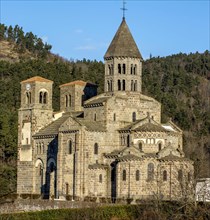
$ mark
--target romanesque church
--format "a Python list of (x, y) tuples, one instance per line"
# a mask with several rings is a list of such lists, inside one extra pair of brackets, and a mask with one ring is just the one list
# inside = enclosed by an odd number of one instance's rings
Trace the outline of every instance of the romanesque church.
[(37, 76), (21, 81), (21, 106), (19, 110), (18, 143), (17, 186), (17, 194), (38, 194), (44, 198), (68, 199), (85, 201), (89, 198), (95, 198), (98, 202), (102, 199), (108, 199), (113, 202), (130, 199), (133, 201), (158, 198), (166, 200), (175, 200), (188, 195), (192, 192), (193, 165), (192, 161), (186, 158), (183, 151), (182, 130), (171, 121), (161, 124), (161, 104), (153, 98), (142, 94), (142, 57), (124, 18), (121, 23), (113, 39), (104, 56), (105, 70), (104, 94), (97, 95), (97, 85), (82, 81), (75, 81), (60, 85), (60, 112), (53, 112), (52, 105), (53, 81)]

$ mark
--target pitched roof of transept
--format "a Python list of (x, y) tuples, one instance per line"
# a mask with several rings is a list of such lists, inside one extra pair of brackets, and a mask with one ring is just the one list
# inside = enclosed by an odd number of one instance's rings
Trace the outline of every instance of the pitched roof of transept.
[(123, 19), (109, 47), (104, 56), (105, 59), (109, 57), (131, 57), (138, 58), (142, 59), (142, 57), (137, 46), (129, 29), (129, 28), (126, 23), (125, 19)]

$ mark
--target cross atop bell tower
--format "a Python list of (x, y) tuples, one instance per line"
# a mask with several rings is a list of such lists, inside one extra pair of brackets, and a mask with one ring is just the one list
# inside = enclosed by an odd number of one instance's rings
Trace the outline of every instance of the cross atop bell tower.
[(123, 8), (120, 9), (123, 11), (123, 21), (125, 18), (125, 11), (128, 9), (125, 8), (125, 4), (126, 4), (125, 0), (123, 0)]

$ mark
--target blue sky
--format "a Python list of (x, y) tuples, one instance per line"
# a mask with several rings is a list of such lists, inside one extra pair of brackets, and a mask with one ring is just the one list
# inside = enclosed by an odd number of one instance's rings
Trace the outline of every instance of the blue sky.
[[(50, 1), (38, 0), (34, 1), (30, 0), (21, 1), (17, 0), (0, 0), (0, 22), (9, 25), (13, 26), (17, 24), (22, 27), (25, 32), (31, 31), (53, 46), (52, 52), (68, 59), (79, 59), (102, 60), (105, 53), (122, 20), (122, 1), (113, 0), (101, 1), (85, 1), (57, 0)], [(153, 0), (142, 1), (126, 0), (126, 21), (144, 59), (149, 58), (150, 54), (153, 56), (165, 56), (178, 53), (203, 52), (210, 49), (210, 4), (209, 0), (201, 1), (203, 0), (183, 1), (179, 0), (175, 1), (167, 0), (163, 1)]]

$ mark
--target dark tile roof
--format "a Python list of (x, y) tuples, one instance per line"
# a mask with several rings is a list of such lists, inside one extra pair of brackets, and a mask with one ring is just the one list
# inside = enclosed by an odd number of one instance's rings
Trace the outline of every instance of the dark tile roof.
[(105, 59), (111, 57), (133, 57), (142, 59), (142, 57), (137, 46), (129, 29), (126, 23), (125, 19), (124, 18), (120, 25), (107, 51), (104, 56)]
[(137, 127), (134, 126), (137, 125), (139, 122), (145, 120), (143, 119), (141, 120), (137, 120), (139, 121), (134, 122), (127, 126), (123, 128), (119, 129), (119, 131), (132, 130), (144, 132), (164, 132), (168, 131), (159, 124), (154, 124), (150, 122), (144, 124)]
[(100, 98), (95, 98), (89, 101), (89, 100), (86, 101), (84, 105), (85, 108), (85, 105), (97, 104), (102, 103), (107, 101), (110, 97), (102, 97)]
[(34, 135), (34, 137), (38, 136), (53, 135), (57, 135), (60, 127), (61, 125), (62, 124), (68, 119), (70, 115), (68, 114), (63, 114), (62, 117), (59, 118), (48, 125), (40, 130), (39, 132)]
[(151, 123), (147, 123), (145, 124), (144, 124), (134, 129), (134, 130), (144, 132), (151, 132), (149, 131), (156, 132), (166, 132), (167, 130), (160, 125), (158, 125)]
[(128, 154), (117, 158), (117, 161), (131, 161), (136, 160), (134, 161), (138, 160), (142, 160), (142, 158), (132, 154)]
[(170, 154), (166, 156), (158, 159), (161, 161), (161, 160), (166, 161), (191, 161), (191, 160), (185, 157), (180, 157)]
[(108, 169), (109, 166), (108, 165), (95, 163), (96, 164), (89, 165), (88, 168), (91, 169)]
[(75, 120), (79, 122), (79, 123), (87, 128), (87, 130), (91, 131), (95, 131), (104, 132), (106, 131), (106, 127), (104, 123), (103, 122), (93, 121), (89, 121), (79, 118), (78, 118)]

